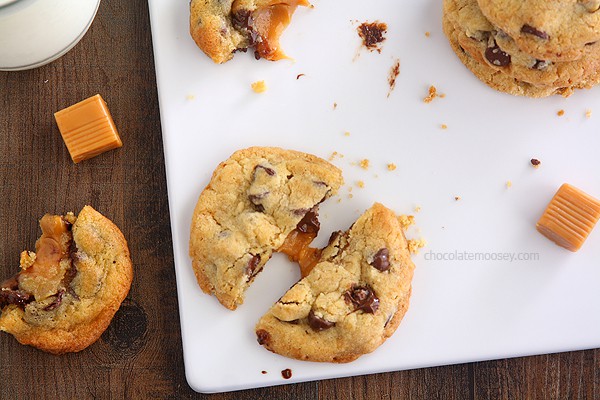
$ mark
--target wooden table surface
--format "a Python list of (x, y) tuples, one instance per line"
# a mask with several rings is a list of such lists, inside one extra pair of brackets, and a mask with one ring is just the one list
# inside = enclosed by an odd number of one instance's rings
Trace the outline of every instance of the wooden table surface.
[[(78, 212), (84, 204), (90, 204), (113, 220), (122, 230), (128, 240), (135, 268), (135, 277), (131, 291), (108, 329), (96, 343), (80, 353), (55, 356), (18, 344), (9, 334), (0, 334), (0, 399), (49, 398), (53, 399), (122, 398), (133, 399), (204, 398), (209, 396), (193, 392), (186, 383), (181, 342), (160, 122), (148, 6), (144, 0), (104, 0), (88, 33), (71, 51), (57, 61), (37, 69), (20, 72), (0, 72), (0, 277), (8, 277), (18, 271), (19, 252), (32, 248), (40, 233), (37, 222), (44, 213)], [(211, 395), (214, 399), (531, 399), (600, 399), (600, 349), (568, 353), (483, 362), (289, 385), (230, 393)], [(52, 113), (99, 92), (108, 103), (124, 143), (123, 147), (77, 165), (72, 163), (55, 124)]]

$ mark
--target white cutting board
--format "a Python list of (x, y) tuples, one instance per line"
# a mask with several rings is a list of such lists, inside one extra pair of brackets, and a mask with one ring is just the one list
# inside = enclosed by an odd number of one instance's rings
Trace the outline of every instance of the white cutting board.
[[(162, 124), (186, 375), (191, 388), (201, 392), (216, 392), (328, 378), (534, 354), (600, 347), (600, 228), (593, 232), (578, 254), (559, 248), (536, 232), (534, 225), (557, 188), (566, 181), (593, 195), (600, 196), (600, 88), (577, 92), (567, 99), (557, 96), (545, 99), (518, 98), (492, 90), (481, 83), (457, 60), (441, 30), (441, 0), (314, 0), (314, 9), (299, 9), (281, 43), (294, 61), (256, 61), (250, 53), (239, 53), (227, 64), (215, 65), (196, 46), (188, 34), (188, 0), (149, 0)], [(410, 310), (394, 335), (375, 352), (345, 365), (299, 362), (270, 353), (256, 343), (253, 326), (262, 314), (299, 278), (298, 268), (279, 255), (272, 259), (247, 293), (246, 302), (232, 313), (197, 287), (188, 255), (189, 226), (196, 200), (218, 163), (238, 149), (254, 145), (277, 146), (309, 152), (327, 158), (335, 151), (345, 156), (332, 161), (342, 168), (347, 184), (321, 208), (322, 231), (318, 241), (323, 245), (332, 230), (345, 229), (376, 200), (401, 213), (415, 214), (418, 229), (409, 230), (409, 237), (423, 238), (429, 243), (414, 259), (416, 266)], [(389, 27), (380, 53), (365, 51), (355, 30), (360, 22), (380, 20)], [(396, 86), (389, 96), (388, 74), (396, 59), (402, 63)], [(444, 96), (427, 104), (422, 101), (432, 83)], [(250, 83), (264, 79), (269, 90), (259, 95), (251, 90)], [(497, 260), (504, 252), (533, 261)], [(280, 370), (292, 369), (292, 379), (283, 380)], [(356, 165), (364, 158), (371, 162), (367, 171)], [(538, 158), (542, 167), (534, 169), (528, 160)], [(450, 260), (463, 257), (488, 258), (483, 260)], [(395, 163), (397, 170), (387, 171), (387, 163)]]

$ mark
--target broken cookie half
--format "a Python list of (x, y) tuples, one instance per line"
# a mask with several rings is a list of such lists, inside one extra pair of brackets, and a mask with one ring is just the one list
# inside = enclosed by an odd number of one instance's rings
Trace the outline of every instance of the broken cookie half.
[(198, 46), (216, 63), (223, 63), (231, 59), (236, 51), (246, 51), (252, 48), (257, 59), (263, 58), (273, 61), (279, 60), (287, 57), (280, 47), (279, 38), (290, 22), (293, 14), (298, 6), (309, 6), (308, 0), (190, 0), (190, 34)]
[(46, 214), (40, 221), (42, 234), (36, 243), (36, 252), (22, 252), (20, 264), (21, 272), (0, 284), (0, 330), (10, 333), (22, 344), (29, 345), (48, 352), (58, 354), (81, 351), (98, 339), (105, 330), (129, 291), (133, 275), (132, 263), (126, 241), (121, 232), (111, 221), (89, 206), (85, 206), (76, 218), (71, 212), (64, 216)]
[(316, 236), (319, 229), (318, 214), (318, 205), (337, 192), (343, 181), (341, 171), (329, 162), (309, 154), (272, 147), (251, 147), (237, 152), (217, 167), (208, 185), (199, 196), (192, 219), (189, 250), (193, 268), (198, 282), (203, 291), (214, 295), (227, 308), (233, 310), (243, 302), (245, 291), (275, 251), (279, 251), (285, 243), (288, 255), (294, 249), (302, 249)]
[(352, 361), (364, 354), (372, 352), (394, 333), (408, 308), (414, 267), (408, 248), (402, 225), (395, 213), (377, 202), (359, 218), (348, 231), (334, 233), (315, 266), (278, 301), (256, 324), (257, 341), (269, 350), (284, 356), (309, 361), (342, 363)]

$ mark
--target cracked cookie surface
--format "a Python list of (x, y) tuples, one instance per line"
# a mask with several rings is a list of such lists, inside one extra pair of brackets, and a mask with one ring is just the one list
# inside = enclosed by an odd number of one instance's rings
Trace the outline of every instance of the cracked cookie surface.
[(41, 220), (42, 235), (36, 243), (36, 252), (22, 252), (21, 257), (21, 271), (14, 277), (2, 282), (0, 292), (0, 330), (10, 333), (22, 344), (30, 345), (45, 351), (57, 354), (80, 351), (96, 341), (107, 327), (129, 291), (133, 275), (132, 265), (126, 241), (121, 232), (111, 221), (89, 206), (85, 206), (76, 218), (72, 213), (65, 216), (45, 215)]
[(587, 51), (586, 47), (600, 39), (600, 0), (477, 0), (482, 12), (493, 24), (497, 26), (513, 39), (521, 49), (539, 59), (555, 61), (570, 61), (577, 60)]
[(539, 59), (521, 50), (513, 39), (485, 18), (478, 5), (476, 0), (444, 0), (444, 15), (454, 27), (456, 39), (462, 48), (478, 62), (513, 78), (519, 81), (542, 87), (562, 88), (577, 85), (584, 87), (590, 87), (597, 83), (600, 78), (600, 43), (588, 46), (587, 52), (579, 60), (561, 62)]
[(364, 354), (372, 352), (394, 333), (408, 308), (414, 267), (408, 249), (402, 226), (396, 214), (377, 202), (359, 218), (348, 231), (333, 234), (327, 247), (323, 250), (319, 261), (306, 276), (293, 286), (256, 324), (256, 334), (259, 343), (269, 350), (287, 357), (310, 361), (343, 363), (352, 361)]
[(214, 295), (226, 307), (233, 310), (243, 302), (244, 292), (275, 251), (281, 248), (289, 234), (297, 229), (307, 215), (316, 214), (316, 206), (335, 193), (343, 183), (341, 170), (324, 160), (309, 154), (272, 147), (253, 147), (238, 151), (216, 168), (208, 185), (199, 196), (192, 219), (189, 249), (192, 264), (198, 283), (204, 292)]

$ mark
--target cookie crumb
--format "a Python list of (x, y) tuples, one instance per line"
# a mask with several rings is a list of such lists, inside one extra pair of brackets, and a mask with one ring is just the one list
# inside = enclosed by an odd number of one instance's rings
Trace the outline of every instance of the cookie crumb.
[(415, 220), (414, 216), (410, 215), (398, 215), (398, 220), (403, 230), (405, 230), (412, 225), (414, 225), (415, 221)]
[(506, 183), (506, 188), (511, 188), (513, 184), (512, 185), (512, 181), (508, 180)]
[(460, 201), (461, 199), (461, 197), (460, 196), (456, 196), (454, 197), (455, 201)]
[(558, 111), (557, 114), (559, 117), (564, 115), (565, 113), (566, 112), (562, 109)]
[(593, 111), (589, 109), (585, 111), (585, 116), (587, 119), (591, 118), (592, 112)]
[(366, 170), (368, 169), (370, 165), (370, 161), (367, 159), (362, 159), (359, 164), (361, 168)]
[(330, 156), (328, 159), (328, 161), (332, 161), (336, 159), (342, 158), (344, 157), (343, 154), (339, 153), (336, 151), (334, 151)]
[(539, 168), (539, 167), (541, 163), (542, 162), (537, 159), (533, 158), (530, 161), (531, 165), (535, 168)]
[(281, 374), (284, 379), (290, 379), (292, 376), (292, 370), (288, 368), (281, 371)]
[(360, 180), (358, 181), (357, 182), (357, 186), (360, 188), (364, 188), (364, 185), (365, 187), (364, 181)]
[(334, 111), (337, 107), (337, 102), (334, 102), (333, 105), (333, 109)]
[(421, 238), (422, 239), (410, 239), (406, 242), (408, 242), (408, 249), (411, 254), (418, 254), (419, 250), (427, 245), (425, 240)]
[(440, 128), (444, 130), (445, 130), (449, 127), (445, 124), (441, 124)]
[(387, 33), (387, 24), (377, 21), (374, 22), (365, 22), (361, 23), (357, 29), (358, 35), (362, 40), (363, 44), (368, 50), (372, 51), (376, 51), (381, 54), (381, 49), (380, 44), (386, 39), (384, 35)]
[(389, 98), (393, 90), (395, 89), (397, 77), (399, 76), (400, 70), (400, 60), (396, 59), (390, 70), (388, 77), (389, 90), (387, 94), (388, 99)]
[(303, 73), (301, 73), (296, 76), (296, 80), (297, 80), (301, 77), (305, 76), (305, 74)]
[(417, 213), (421, 211), (421, 206), (415, 206), (414, 211)]
[(261, 370), (261, 374), (263, 374), (263, 375), (268, 373), (266, 372), (268, 371), (263, 370), (262, 372)]
[(388, 163), (387, 166), (387, 170), (389, 171), (393, 171), (397, 169), (397, 168), (396, 164), (392, 163)]
[(27, 269), (33, 265), (35, 261), (37, 256), (35, 252), (29, 251), (22, 251), (20, 255), (20, 266), (22, 270), (26, 270)]
[(348, 198), (351, 199), (353, 198), (353, 194), (349, 193), (351, 194), (348, 194)]
[(437, 89), (435, 86), (431, 85), (428, 90), (428, 95), (422, 100), (426, 103), (431, 103), (435, 97), (445, 98), (445, 94), (439, 94), (437, 93)]
[(344, 136), (349, 137), (350, 136), (350, 132), (346, 131), (344, 132)]
[(432, 34), (428, 31), (427, 32), (426, 30), (425, 35), (428, 39), (431, 35)]
[(259, 81), (253, 82), (251, 85), (252, 90), (256, 93), (262, 93), (266, 91), (267, 89), (267, 87), (263, 79)]
[(192, 101), (190, 100), (195, 100), (195, 95), (189, 94), (186, 96), (186, 100)]

